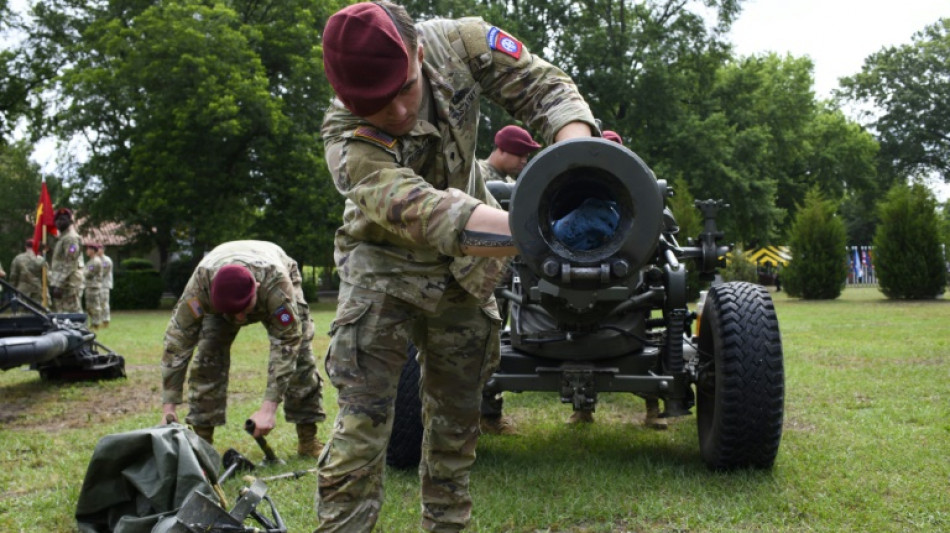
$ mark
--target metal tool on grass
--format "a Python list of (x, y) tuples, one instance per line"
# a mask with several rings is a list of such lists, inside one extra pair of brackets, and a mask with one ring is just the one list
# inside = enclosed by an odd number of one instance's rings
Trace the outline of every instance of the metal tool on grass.
[[(282, 459), (278, 458), (263, 436), (253, 437), (263, 452), (265, 456), (262, 466), (279, 465), (287, 464)], [(257, 425), (251, 419), (247, 419), (244, 428), (247, 433), (253, 436)]]

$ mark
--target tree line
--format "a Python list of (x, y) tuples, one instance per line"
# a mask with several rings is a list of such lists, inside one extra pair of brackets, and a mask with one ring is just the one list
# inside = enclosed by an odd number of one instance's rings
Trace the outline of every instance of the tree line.
[[(0, 52), (0, 188), (27, 192), (0, 196), (4, 239), (26, 233), (42, 173), (27, 160), (33, 141), (46, 137), (58, 138), (64, 147), (58, 175), (46, 177), (57, 204), (76, 206), (93, 222), (113, 220), (138, 229), (142, 244), (159, 249), (163, 268), (174, 251), (195, 259), (219, 242), (241, 237), (276, 241), (303, 265), (332, 266), (332, 238), (342, 214), (342, 200), (331, 185), (318, 128), (332, 93), (322, 71), (321, 32), (328, 16), (348, 2), (329, 0), (39, 0), (21, 17), (0, 0), (0, 33), (19, 38)], [(733, 206), (720, 217), (728, 241), (746, 245), (783, 244), (808, 192), (815, 189), (831, 201), (851, 244), (869, 244), (878, 224), (877, 202), (893, 187), (924, 176), (950, 177), (950, 19), (941, 19), (912, 36), (909, 44), (883, 49), (867, 58), (861, 72), (843, 80), (834, 100), (821, 100), (814, 95), (811, 59), (773, 54), (737, 57), (729, 41), (730, 28), (741, 12), (742, 0), (584, 0), (407, 0), (401, 3), (417, 18), (479, 16), (504, 28), (573, 77), (605, 128), (614, 130), (662, 177), (696, 198), (724, 198)], [(488, 154), (494, 131), (512, 119), (490, 102), (484, 102), (478, 155)], [(851, 119), (842, 106), (866, 106), (868, 114)], [(13, 142), (15, 128), (29, 132), (26, 140)]]

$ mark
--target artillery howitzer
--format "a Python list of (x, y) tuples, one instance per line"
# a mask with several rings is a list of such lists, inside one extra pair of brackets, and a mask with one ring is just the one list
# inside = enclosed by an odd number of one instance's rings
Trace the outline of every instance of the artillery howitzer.
[(43, 380), (74, 380), (125, 378), (124, 358), (94, 339), (96, 335), (86, 327), (86, 313), (52, 313), (39, 303), (23, 294), (5, 281), (0, 280), (5, 296), (0, 308), (0, 368), (4, 371), (23, 365), (30, 365), (30, 370), (37, 370)]
[[(600, 392), (627, 392), (664, 401), (663, 417), (684, 417), (695, 406), (702, 460), (713, 469), (773, 466), (781, 438), (784, 403), (784, 372), (780, 333), (771, 298), (763, 286), (742, 282), (714, 284), (709, 290), (700, 314), (688, 308), (686, 264), (692, 264), (703, 279), (712, 280), (727, 248), (714, 220), (723, 202), (710, 200), (695, 202), (704, 216), (704, 229), (697, 238), (678, 244), (676, 222), (664, 203), (673, 193), (630, 149), (603, 139), (575, 139), (548, 147), (531, 160), (510, 192), (502, 184), (491, 182), (492, 193), (509, 209), (511, 233), (520, 255), (512, 261), (511, 283), (496, 290), (500, 309), (509, 323), (502, 335), (500, 364), (484, 388), (482, 414), (501, 414), (501, 392), (554, 391), (576, 411), (594, 411)], [(418, 421), (418, 373), (409, 361), (401, 379), (394, 428), (386, 460), (393, 466), (407, 467), (418, 463), (421, 425)], [(577, 247), (564, 243), (554, 226), (590, 199), (611, 206), (615, 228), (594, 246)]]

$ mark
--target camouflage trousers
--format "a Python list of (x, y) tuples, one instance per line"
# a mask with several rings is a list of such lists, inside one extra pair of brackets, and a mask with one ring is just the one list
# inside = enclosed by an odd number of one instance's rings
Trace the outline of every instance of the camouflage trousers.
[[(203, 321), (199, 339), (189, 372), (188, 398), (189, 404), (189, 413), (186, 418), (187, 423), (196, 426), (220, 426), (226, 423), (227, 392), (229, 381), (231, 346), (241, 326), (226, 320), (223, 316), (208, 314)], [(326, 419), (322, 404), (323, 382), (318, 373), (312, 350), (312, 342), (314, 335), (314, 326), (306, 304), (298, 304), (298, 312), (303, 331), (303, 336), (297, 355), (295, 368), (282, 404), (286, 421), (297, 424), (320, 422)]]
[(87, 287), (84, 291), (84, 296), (85, 306), (88, 317), (88, 324), (93, 327), (98, 327), (102, 321), (101, 316), (100, 300), (101, 293), (99, 288), (94, 288)]
[(62, 292), (61, 297), (52, 301), (51, 308), (52, 312), (67, 313), (82, 313), (82, 286), (77, 287), (71, 287), (61, 288)]
[(427, 312), (396, 297), (342, 283), (335, 322), (331, 328), (332, 338), (325, 364), (330, 381), (338, 390), (339, 412), (331, 437), (319, 460), (317, 499), (318, 532), (369, 532), (377, 520), (383, 497), (382, 483), (386, 449), (393, 423), (395, 395), (410, 339), (418, 347), (421, 372), (420, 394), (424, 429), (420, 473), (423, 528), (430, 531), (458, 531), (469, 523), (472, 505), (469, 489), (469, 473), (475, 458), (482, 387), (499, 357), (498, 335), (500, 322), (494, 298), (481, 303), (455, 284), (448, 289), (434, 312)]
[(109, 323), (111, 320), (111, 312), (110, 305), (111, 289), (105, 288), (100, 288), (100, 315), (103, 323)]

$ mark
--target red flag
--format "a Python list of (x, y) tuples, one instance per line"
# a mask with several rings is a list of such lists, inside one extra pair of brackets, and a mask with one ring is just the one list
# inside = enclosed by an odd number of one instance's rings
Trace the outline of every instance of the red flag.
[(43, 228), (45, 227), (50, 234), (57, 235), (58, 231), (54, 223), (54, 211), (45, 181), (42, 184), (41, 191), (36, 213), (36, 223), (33, 240), (33, 250), (35, 254), (39, 254), (39, 251), (43, 243)]

